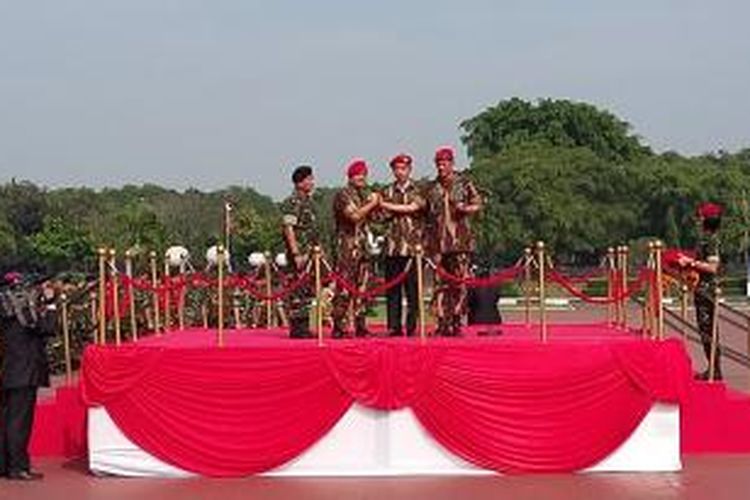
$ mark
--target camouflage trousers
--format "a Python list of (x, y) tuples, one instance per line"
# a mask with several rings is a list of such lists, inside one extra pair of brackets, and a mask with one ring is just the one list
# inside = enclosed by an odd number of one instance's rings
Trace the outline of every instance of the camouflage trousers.
[[(312, 301), (315, 294), (313, 285), (309, 279), (305, 284), (299, 287), (284, 298), (284, 308), (289, 319), (290, 333), (290, 337), (307, 337), (311, 336), (310, 327), (310, 313), (312, 305)], [(305, 273), (302, 271), (295, 270), (290, 277), (292, 282), (297, 281)]]
[[(366, 334), (366, 316), (367, 300), (355, 296), (342, 287), (337, 285), (335, 294), (332, 303), (332, 317), (334, 334), (341, 335), (348, 330), (350, 318), (354, 318), (355, 332), (359, 334)], [(360, 258), (350, 260), (338, 259), (336, 271), (341, 277), (360, 290), (364, 290), (371, 274), (371, 264), (368, 259)]]
[[(707, 362), (710, 363), (711, 350), (715, 304), (713, 298), (713, 291), (699, 288), (694, 295), (694, 302), (696, 315), (696, 319), (701, 341)], [(715, 366), (716, 373), (721, 375), (720, 362), (720, 350), (718, 344), (718, 335), (717, 338), (717, 344)]]
[[(467, 286), (441, 279), (435, 292), (435, 311), (437, 318), (438, 326), (437, 335), (459, 335), (462, 318), (466, 313), (467, 303)], [(470, 272), (471, 254), (467, 252), (453, 252), (439, 255), (438, 263), (446, 272), (461, 278), (470, 278)]]

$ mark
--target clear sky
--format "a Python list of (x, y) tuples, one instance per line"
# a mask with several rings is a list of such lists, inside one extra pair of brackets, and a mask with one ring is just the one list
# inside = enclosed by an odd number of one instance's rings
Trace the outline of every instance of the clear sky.
[(375, 179), (387, 179), (387, 158), (403, 150), (417, 158), (417, 175), (429, 174), (431, 152), (440, 144), (460, 146), (458, 122), (503, 99), (549, 97), (583, 100), (609, 109), (634, 125), (635, 131), (657, 150), (673, 149), (688, 154), (750, 146), (750, 0), (557, 0), (371, 1), (129, 0), (0, 0), (0, 183), (16, 176), (51, 187), (87, 185), (97, 187), (149, 182), (175, 188), (215, 189), (231, 184), (250, 185), (277, 198), (289, 189), (289, 172), (298, 163), (314, 164), (320, 185), (340, 184), (347, 161), (356, 155), (370, 160)]

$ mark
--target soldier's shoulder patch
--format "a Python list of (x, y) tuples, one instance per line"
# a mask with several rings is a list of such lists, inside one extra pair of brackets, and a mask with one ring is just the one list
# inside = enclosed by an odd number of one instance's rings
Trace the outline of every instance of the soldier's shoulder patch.
[(284, 214), (282, 218), (284, 225), (293, 225), (291, 226), (297, 225), (298, 221), (298, 217), (296, 215), (292, 214)]

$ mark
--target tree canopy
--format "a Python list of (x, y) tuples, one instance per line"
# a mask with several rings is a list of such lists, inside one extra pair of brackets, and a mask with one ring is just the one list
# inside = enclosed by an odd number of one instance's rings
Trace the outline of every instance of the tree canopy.
[(541, 99), (535, 103), (515, 98), (501, 102), (464, 121), (460, 125), (464, 132), (462, 139), (467, 148), (469, 156), (475, 160), (494, 156), (516, 145), (532, 142), (540, 142), (559, 147), (586, 147), (599, 157), (613, 161), (631, 161), (651, 154), (650, 149), (641, 143), (638, 137), (630, 133), (630, 125), (606, 110), (601, 110), (590, 104), (563, 100)]
[[(468, 171), (488, 201), (476, 224), (480, 260), (496, 264), (514, 262), (525, 247), (540, 239), (545, 241), (557, 259), (574, 264), (594, 265), (608, 246), (641, 241), (648, 236), (662, 238), (671, 246), (690, 247), (696, 242), (695, 206), (706, 199), (723, 204), (727, 211), (722, 231), (723, 254), (728, 261), (739, 262), (747, 247), (747, 231), (750, 225), (747, 199), (750, 192), (750, 148), (733, 153), (722, 151), (690, 157), (671, 151), (657, 155), (644, 145), (625, 120), (587, 103), (545, 99), (533, 103), (513, 97), (462, 122), (463, 137), (472, 161)], [(281, 251), (278, 204), (250, 187), (231, 186), (211, 193), (192, 189), (181, 192), (153, 185), (127, 186), (97, 191), (89, 188), (44, 189), (26, 181), (0, 185), (0, 270), (18, 267), (40, 270), (91, 269), (96, 245), (163, 251), (168, 245), (181, 244), (189, 248), (198, 262), (204, 250), (222, 239), (222, 207), (227, 199), (234, 204), (232, 249), (235, 262), (240, 262), (252, 251)], [(321, 187), (314, 196), (321, 224), (321, 242), (333, 242), (332, 200), (334, 187)]]

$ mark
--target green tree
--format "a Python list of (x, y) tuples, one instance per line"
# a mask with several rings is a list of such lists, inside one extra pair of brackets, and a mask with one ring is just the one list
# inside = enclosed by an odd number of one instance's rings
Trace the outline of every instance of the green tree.
[(30, 237), (30, 244), (39, 266), (47, 272), (58, 272), (66, 270), (86, 270), (87, 265), (91, 265), (94, 253), (94, 247), (90, 240), (85, 232), (69, 224), (61, 217), (47, 217), (44, 224), (43, 230)]
[(2, 209), (8, 222), (17, 236), (28, 236), (40, 230), (43, 226), (45, 216), (47, 212), (47, 205), (44, 191), (32, 183), (26, 181), (18, 183), (14, 180), (10, 183), (5, 185), (0, 191), (0, 200), (2, 200)]
[(544, 142), (554, 146), (571, 147), (586, 147), (600, 157), (612, 161), (630, 161), (651, 153), (648, 147), (642, 144), (637, 136), (631, 134), (629, 124), (607, 111), (601, 110), (590, 104), (563, 100), (542, 99), (534, 103), (517, 98), (502, 101), (460, 124), (464, 132), (462, 139), (473, 159), (487, 158), (497, 154), (514, 145), (530, 142)]

